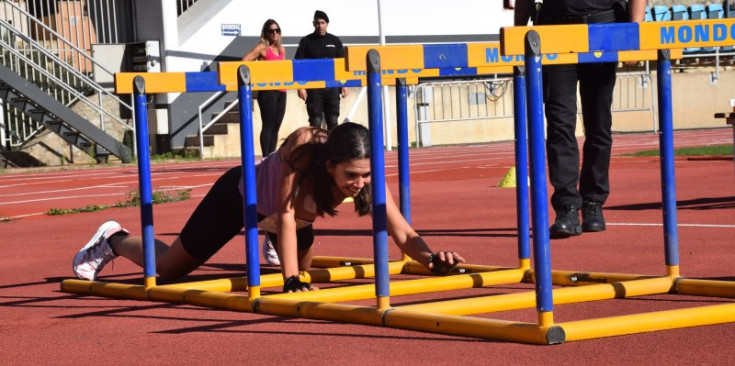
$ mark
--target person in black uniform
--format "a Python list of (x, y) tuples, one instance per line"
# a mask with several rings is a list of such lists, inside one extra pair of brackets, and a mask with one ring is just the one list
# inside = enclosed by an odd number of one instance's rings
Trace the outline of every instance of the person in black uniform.
[[(343, 44), (339, 38), (327, 32), (329, 18), (325, 12), (317, 10), (314, 15), (313, 23), (314, 27), (314, 32), (302, 38), (299, 43), (294, 59), (310, 59), (343, 58), (345, 54)], [(348, 93), (347, 88), (308, 89), (298, 89), (298, 96), (306, 102), (310, 126), (321, 128), (322, 122), (326, 121), (326, 127), (330, 131), (337, 126), (340, 106), (340, 95), (343, 99)]]
[[(607, 229), (601, 209), (609, 194), (609, 169), (612, 141), (611, 131), (612, 117), (611, 113), (612, 95), (615, 84), (617, 63), (582, 64), (543, 66), (545, 114), (547, 122), (547, 138), (546, 145), (550, 181), (554, 188), (551, 203), (556, 213), (555, 221), (550, 228), (550, 238), (563, 238), (587, 232), (598, 232)], [(631, 0), (627, 2), (620, 0), (545, 0), (534, 18), (535, 25), (583, 24), (625, 22), (643, 22), (646, 0)], [(577, 85), (579, 81), (585, 139), (583, 150), (583, 160), (580, 174), (578, 143), (575, 134), (576, 121)], [(525, 26), (536, 7), (533, 0), (516, 0), (514, 19), (515, 25)], [(580, 207), (582, 211), (582, 224), (579, 218)]]

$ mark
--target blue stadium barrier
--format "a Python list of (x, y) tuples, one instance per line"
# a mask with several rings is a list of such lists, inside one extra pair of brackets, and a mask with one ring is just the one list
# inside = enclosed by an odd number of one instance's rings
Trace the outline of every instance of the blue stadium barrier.
[(653, 7), (652, 12), (653, 21), (671, 21), (672, 19), (672, 15), (670, 10), (668, 7), (661, 5), (657, 5)]

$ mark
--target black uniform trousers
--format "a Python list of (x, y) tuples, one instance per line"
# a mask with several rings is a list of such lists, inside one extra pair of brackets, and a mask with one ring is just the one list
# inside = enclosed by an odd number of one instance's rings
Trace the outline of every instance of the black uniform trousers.
[(338, 120), (340, 109), (340, 88), (327, 88), (325, 89), (307, 89), (307, 98), (306, 103), (309, 120), (311, 126), (320, 128), (325, 120), (327, 129), (330, 131), (338, 125)]
[[(582, 200), (604, 203), (609, 193), (609, 169), (612, 141), (611, 130), (612, 118), (611, 113), (612, 95), (616, 79), (616, 63), (586, 64), (544, 66), (545, 113), (547, 121), (547, 139), (546, 146), (550, 181), (555, 189), (550, 202), (555, 210), (570, 205), (581, 207)], [(577, 104), (577, 82), (579, 82), (585, 139), (581, 172), (579, 166), (579, 151), (575, 135)]]

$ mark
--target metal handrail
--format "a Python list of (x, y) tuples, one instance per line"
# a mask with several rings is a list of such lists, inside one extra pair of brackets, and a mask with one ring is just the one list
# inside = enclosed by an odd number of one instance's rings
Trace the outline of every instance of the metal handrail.
[[(650, 110), (652, 114), (652, 130), (654, 133), (658, 133), (657, 124), (656, 102), (655, 93), (655, 88), (650, 88), (650, 98), (651, 104), (650, 108), (642, 107), (615, 108), (615, 103), (611, 108), (611, 113), (622, 112), (633, 112)], [(616, 78), (621, 79), (624, 78), (640, 78), (642, 88), (648, 88), (652, 81), (652, 78), (649, 70), (642, 71), (620, 72), (616, 72)], [(615, 82), (618, 88), (622, 88), (620, 79)], [(577, 114), (581, 115), (582, 113), (581, 108), (579, 106)], [(623, 93), (621, 89), (619, 93)], [(629, 96), (629, 92), (625, 94)]]
[(198, 0), (180, 0), (178, 1), (177, 12), (179, 16), (180, 16), (190, 9), (197, 1)]
[(100, 64), (87, 54), (86, 51), (79, 48), (75, 45), (67, 40), (61, 35), (57, 32), (45, 24), (46, 23), (41, 22), (31, 14), (26, 11), (19, 6), (12, 3), (13, 2), (6, 1), (5, 3), (7, 7), (8, 5), (27, 17), (28, 19), (33, 21), (34, 25), (39, 25), (47, 31), (57, 37), (57, 40), (62, 41), (65, 45), (69, 46), (76, 51), (84, 56), (86, 60), (91, 62), (100, 68), (104, 71), (110, 76), (114, 76), (114, 72), (110, 71), (101, 64)]
[[(4, 27), (29, 44), (45, 56), (50, 58), (54, 62), (69, 72), (99, 93), (107, 95), (132, 111), (132, 107), (121, 100), (106, 90), (98, 84), (83, 74), (71, 67), (58, 57), (43, 47), (40, 47), (34, 40), (20, 32), (5, 21), (0, 18), (0, 26)], [(5, 45), (7, 49), (17, 57), (23, 58), (26, 63), (31, 65), (68, 91), (77, 96), (87, 104), (92, 106), (97, 112), (102, 112), (111, 117), (115, 121), (123, 125), (128, 128), (131, 128), (127, 124), (100, 106), (97, 106), (90, 102), (88, 98), (75, 89), (69, 86), (55, 76), (36, 64), (14, 49), (12, 45), (0, 42)]]
[(234, 100), (233, 103), (228, 106), (224, 109), (214, 118), (205, 126), (203, 126), (202, 115), (202, 110), (207, 106), (215, 99), (225, 92), (217, 92), (203, 103), (199, 107), (198, 111), (199, 123), (199, 137), (200, 155), (200, 159), (204, 159), (204, 139), (203, 132), (209, 128), (216, 122), (220, 119), (228, 112), (233, 108), (239, 104), (239, 99)]
[[(82, 97), (79, 100), (90, 106), (97, 111), (112, 117), (117, 122), (129, 130), (133, 130), (133, 128), (113, 115), (109, 112), (89, 101), (89, 99), (85, 97), (77, 90), (62, 82), (57, 82), (57, 85), (68, 92), (78, 97)], [(59, 80), (55, 76), (43, 68), (35, 64), (24, 55), (2, 41), (0, 41), (0, 45), (6, 46), (4, 48), (14, 55), (16, 57), (24, 61), (28, 65), (37, 70), (42, 74), (55, 81)]]
[(352, 119), (358, 108), (361, 104), (362, 101), (367, 93), (367, 87), (362, 87), (360, 91), (354, 101), (351, 107), (345, 117), (343, 121), (344, 122), (348, 122), (352, 121)]

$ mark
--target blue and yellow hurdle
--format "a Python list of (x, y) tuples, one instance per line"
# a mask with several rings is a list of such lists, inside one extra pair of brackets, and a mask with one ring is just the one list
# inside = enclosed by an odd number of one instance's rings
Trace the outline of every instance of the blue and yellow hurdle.
[[(328, 267), (302, 273), (302, 281), (321, 282), (375, 276), (376, 284), (332, 288), (314, 292), (260, 296), (260, 287), (282, 286), (281, 274), (259, 276), (256, 223), (245, 222), (249, 277), (157, 286), (146, 260), (145, 286), (73, 280), (62, 281), (62, 290), (82, 294), (187, 303), (217, 308), (376, 325), (433, 332), (543, 344), (735, 321), (735, 303), (554, 324), (553, 305), (666, 293), (735, 298), (735, 282), (686, 279), (679, 275), (673, 159), (670, 77), (670, 59), (681, 56), (681, 48), (696, 46), (725, 46), (735, 44), (735, 27), (732, 20), (655, 23), (502, 28), (502, 43), (392, 46), (347, 48), (347, 59), (306, 63), (299, 61), (248, 63), (222, 63), (216, 84), (211, 83), (213, 75), (193, 76), (211, 87), (238, 90), (243, 126), (243, 162), (246, 185), (245, 210), (250, 213), (256, 206), (251, 194), (253, 177), (251, 91), (261, 88), (303, 88), (353, 84), (368, 87), (371, 137), (374, 144), (382, 143), (382, 122), (379, 86), (395, 82), (396, 76), (446, 72), (487, 72), (515, 66), (517, 180), (526, 183), (525, 133), (529, 133), (532, 189), (534, 270), (531, 266), (528, 233), (529, 212), (523, 210), (525, 189), (518, 189), (519, 265), (515, 268), (462, 264), (459, 268), (464, 274), (404, 281), (388, 282), (389, 273), (429, 274), (424, 267), (413, 261), (388, 262), (383, 202), (385, 192), (375, 192), (374, 241), (375, 259), (316, 257), (313, 265)], [(548, 211), (545, 189), (540, 71), (543, 64), (623, 61), (658, 59), (659, 112), (661, 124), (662, 186), (667, 274), (660, 276), (551, 270), (548, 243)], [(535, 291), (530, 292), (393, 307), (388, 299), (392, 296), (521, 282), (535, 283)], [(120, 92), (190, 92), (204, 88), (184, 73), (173, 82), (150, 74), (136, 80), (136, 90), (131, 90), (133, 75), (121, 75), (115, 80)], [(465, 315), (535, 307), (538, 313), (538, 322), (528, 323), (469, 317)], [(372, 167), (376, 186), (383, 186), (384, 174), (381, 149)], [(376, 298), (375, 307), (336, 304), (342, 301)], [(409, 81), (400, 78), (397, 104), (401, 107), (400, 90)], [(152, 215), (142, 211), (142, 218), (152, 225)], [(407, 145), (407, 137), (401, 136), (398, 143)], [(248, 290), (248, 295), (227, 293)], [(524, 130), (528, 116), (530, 131)], [(566, 287), (552, 290), (552, 284)]]

